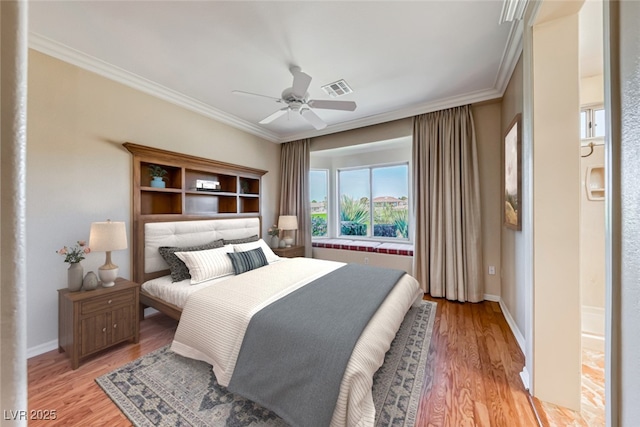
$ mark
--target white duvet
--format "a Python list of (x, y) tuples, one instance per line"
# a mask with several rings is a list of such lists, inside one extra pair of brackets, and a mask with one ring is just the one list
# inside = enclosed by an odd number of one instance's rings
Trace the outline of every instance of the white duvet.
[[(271, 264), (216, 283), (189, 296), (184, 307), (171, 349), (181, 355), (210, 363), (219, 383), (225, 387), (229, 384), (248, 324), (253, 315), (267, 305), (319, 277), (341, 267), (344, 263), (305, 258), (292, 258)], [(408, 275), (404, 275), (382, 304), (363, 332), (355, 347), (341, 384), (338, 399), (330, 426), (373, 426), (375, 418), (372, 391), (373, 375), (383, 363), (384, 357), (408, 310), (412, 304), (419, 304), (422, 293), (416, 280)]]

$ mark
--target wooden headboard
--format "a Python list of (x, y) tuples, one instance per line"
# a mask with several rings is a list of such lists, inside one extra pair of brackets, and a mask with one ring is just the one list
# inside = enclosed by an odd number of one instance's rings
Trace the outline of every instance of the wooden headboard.
[(140, 283), (169, 274), (168, 266), (158, 251), (159, 246), (174, 246), (181, 247), (205, 244), (220, 239), (233, 239), (244, 238), (256, 235), (261, 236), (261, 217), (240, 217), (242, 218), (204, 219), (197, 220), (189, 219), (169, 221), (161, 221), (149, 219), (141, 220), (137, 225), (134, 235), (133, 247), (134, 251), (133, 274), (134, 280)]

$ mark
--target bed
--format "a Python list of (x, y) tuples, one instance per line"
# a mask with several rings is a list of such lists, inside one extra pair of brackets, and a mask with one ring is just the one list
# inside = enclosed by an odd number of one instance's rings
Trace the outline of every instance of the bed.
[[(139, 253), (145, 279), (141, 292), (141, 304), (153, 307), (180, 321), (171, 349), (184, 356), (210, 363), (220, 384), (274, 411), (291, 425), (372, 426), (375, 420), (372, 391), (373, 375), (382, 364), (386, 353), (409, 308), (420, 303), (422, 293), (416, 280), (407, 274), (306, 258), (287, 259), (277, 257), (260, 238), (260, 218), (231, 219), (145, 223), (143, 231), (144, 250)], [(338, 382), (331, 382), (332, 373), (325, 368), (303, 369), (299, 367), (325, 363), (330, 368), (338, 358), (331, 349), (323, 357), (311, 354), (333, 348), (337, 336), (321, 337), (305, 326), (294, 326), (315, 315), (333, 318), (321, 304), (325, 294), (334, 295), (330, 306), (343, 304), (350, 309), (343, 312), (374, 310), (358, 334), (342, 368), (337, 362)], [(231, 243), (219, 248), (187, 252), (175, 252), (194, 274), (191, 279), (173, 282), (166, 262), (159, 252), (160, 247), (192, 247), (218, 240)], [(260, 266), (239, 274), (219, 274), (219, 262), (214, 260), (252, 256), (256, 252), (265, 254)], [(299, 348), (313, 348), (305, 365), (296, 365), (297, 354), (291, 360), (270, 353), (272, 347), (286, 357), (298, 343), (286, 343), (295, 328), (304, 339), (318, 344), (303, 344)], [(286, 320), (277, 327), (264, 326), (259, 330), (256, 319), (278, 306), (286, 308), (287, 315), (298, 315), (301, 322)], [(328, 286), (342, 290), (344, 283), (357, 282), (353, 277), (371, 275), (354, 288), (351, 296), (335, 296)], [(377, 291), (370, 285), (381, 275), (388, 275), (388, 290)], [(255, 336), (263, 339), (250, 347), (248, 337)], [(380, 302), (367, 303), (378, 292)], [(321, 398), (302, 399), (306, 392)], [(329, 332), (350, 328), (329, 327)], [(292, 396), (283, 395), (290, 390), (296, 390)], [(348, 325), (363, 322), (355, 318)], [(204, 274), (199, 270), (215, 270)], [(281, 339), (277, 345), (268, 345)], [(226, 252), (236, 253), (225, 257)], [(329, 402), (322, 402), (325, 395)]]

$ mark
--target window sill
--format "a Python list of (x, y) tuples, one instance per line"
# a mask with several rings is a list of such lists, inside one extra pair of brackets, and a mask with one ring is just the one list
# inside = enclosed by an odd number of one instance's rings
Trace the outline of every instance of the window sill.
[(356, 251), (369, 252), (406, 256), (413, 256), (413, 245), (404, 243), (387, 243), (364, 241), (357, 241), (341, 239), (321, 239), (323, 240), (312, 241), (312, 246), (319, 248), (336, 249)]

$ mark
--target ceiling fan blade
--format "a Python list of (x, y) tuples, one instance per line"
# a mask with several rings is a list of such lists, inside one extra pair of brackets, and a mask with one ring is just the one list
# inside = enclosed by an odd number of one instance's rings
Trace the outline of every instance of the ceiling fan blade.
[(311, 110), (305, 108), (300, 111), (300, 113), (316, 130), (320, 130), (326, 128), (327, 124), (318, 116)]
[(292, 86), (292, 94), (298, 98), (302, 99), (306, 96), (307, 91), (312, 79), (309, 75), (301, 71), (300, 67), (294, 66), (290, 68), (290, 70), (294, 78)]
[(350, 111), (354, 111), (356, 108), (356, 103), (352, 101), (323, 100), (309, 100), (307, 104), (312, 108), (327, 109), (339, 110)]
[(259, 122), (261, 124), (268, 124), (285, 114), (289, 110), (289, 106), (279, 110), (273, 113)]
[(280, 98), (273, 97), (265, 95), (242, 91), (234, 90), (231, 92), (237, 95), (253, 97), (258, 97), (270, 99), (280, 103), (285, 102)]

